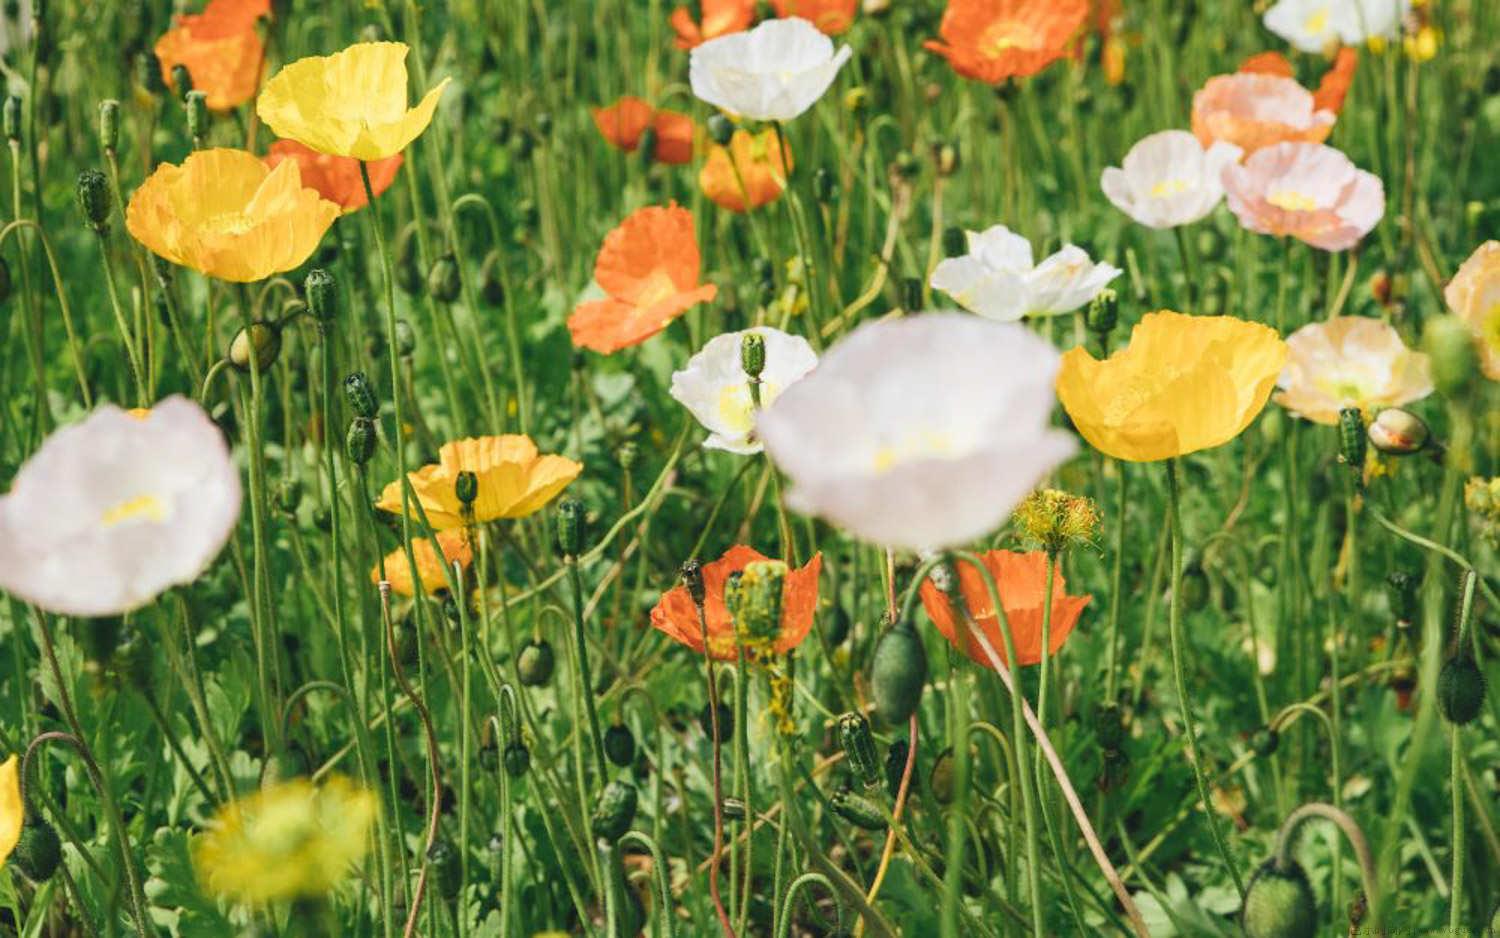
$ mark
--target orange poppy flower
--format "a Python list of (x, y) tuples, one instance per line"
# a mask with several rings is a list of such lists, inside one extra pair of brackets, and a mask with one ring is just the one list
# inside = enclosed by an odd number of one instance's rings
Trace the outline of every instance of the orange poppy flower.
[[(744, 570), (751, 563), (769, 559), (747, 545), (735, 545), (718, 560), (703, 565), (702, 572), (705, 591), (704, 616), (707, 626), (710, 654), (717, 660), (734, 660), (737, 656), (734, 623), (725, 603), (724, 594), (726, 582), (731, 574)], [(788, 571), (783, 586), (782, 618), (780, 632), (772, 647), (776, 654), (785, 654), (796, 648), (810, 632), (818, 601), (821, 558), (820, 552), (801, 568)], [(703, 653), (702, 627), (691, 596), (684, 585), (665, 592), (651, 613), (651, 625), (674, 640), (698, 653)]]
[(755, 136), (745, 130), (736, 130), (728, 148), (713, 144), (699, 175), (700, 186), (707, 197), (723, 208), (737, 212), (743, 212), (775, 201), (784, 190), (792, 165), (790, 147), (783, 152), (774, 130), (767, 129)]
[(607, 235), (596, 260), (594, 278), (608, 298), (579, 304), (567, 321), (574, 345), (607, 354), (645, 341), (696, 304), (712, 300), (718, 291), (716, 285), (699, 285), (700, 254), (691, 213), (673, 202), (666, 206), (650, 206), (637, 210)]
[[(346, 213), (365, 206), (367, 199), (360, 173), (358, 161), (352, 158), (322, 154), (292, 139), (281, 139), (272, 143), (264, 160), (267, 166), (273, 168), (285, 160), (292, 160), (300, 166), (302, 184), (319, 192), (324, 198), (341, 206)], [(368, 164), (373, 192), (378, 196), (391, 185), (403, 161), (403, 156), (399, 153), (391, 157)]]
[(808, 20), (822, 32), (830, 36), (841, 34), (850, 28), (857, 12), (859, 0), (770, 0), (778, 17), (798, 17)]
[(692, 160), (695, 128), (692, 119), (686, 115), (668, 110), (656, 110), (641, 99), (631, 96), (624, 96), (608, 107), (592, 109), (592, 114), (596, 127), (609, 144), (626, 152), (634, 152), (648, 127), (655, 130), (656, 142), (653, 158), (658, 161), (671, 164), (685, 164)]
[[(408, 597), (415, 595), (414, 584), (430, 595), (447, 589), (447, 579), (441, 566), (445, 563), (450, 566), (455, 562), (467, 570), (473, 559), (472, 549), (463, 529), (451, 529), (438, 532), (436, 538), (443, 555), (441, 562), (430, 538), (414, 538), (411, 546), (417, 569), (415, 584), (404, 548), (399, 548), (387, 555), (384, 560), (386, 578), (395, 592)], [(377, 564), (371, 571), (371, 582), (378, 585), (382, 568)]]
[(748, 29), (755, 14), (756, 0), (701, 0), (701, 21), (694, 21), (691, 10), (686, 7), (679, 7), (671, 14), (670, 23), (676, 34), (675, 43), (679, 49), (688, 50), (710, 39)]
[(264, 47), (255, 26), (259, 18), (270, 15), (269, 0), (212, 0), (201, 14), (179, 16), (173, 28), (159, 38), (153, 49), (159, 60), (164, 82), (173, 87), (172, 71), (178, 64), (186, 67), (195, 89), (205, 92), (208, 107), (215, 110), (229, 110), (251, 99), (257, 91), (264, 62)]
[(927, 41), (924, 47), (945, 57), (959, 75), (996, 85), (1008, 78), (1035, 74), (1066, 53), (1067, 47), (1087, 18), (1089, 10), (1088, 0), (949, 0), (939, 29), (943, 42)]
[[(996, 582), (1021, 666), (1037, 664), (1042, 660), (1042, 624), (1045, 583), (1048, 555), (1042, 551), (1023, 553), (993, 549), (980, 557)], [(946, 595), (929, 579), (923, 582), (919, 592), (926, 612), (946, 639), (978, 664), (992, 668), (988, 655), (953, 607)], [(981, 574), (967, 561), (957, 565), (960, 592), (968, 611), (1004, 664), (1008, 662), (1005, 645), (987, 588)], [(1050, 647), (1050, 654), (1055, 654), (1063, 645), (1092, 596), (1068, 596), (1061, 568), (1054, 569)], [(964, 637), (961, 644), (956, 637), (961, 633)]]
[[(1358, 53), (1351, 47), (1343, 47), (1338, 51), (1333, 66), (1322, 76), (1318, 89), (1313, 93), (1314, 108), (1336, 114), (1340, 112), (1354, 77), (1358, 60)], [(1269, 74), (1287, 78), (1295, 77), (1293, 67), (1281, 52), (1269, 51), (1253, 55), (1241, 65), (1239, 71), (1243, 73)]]

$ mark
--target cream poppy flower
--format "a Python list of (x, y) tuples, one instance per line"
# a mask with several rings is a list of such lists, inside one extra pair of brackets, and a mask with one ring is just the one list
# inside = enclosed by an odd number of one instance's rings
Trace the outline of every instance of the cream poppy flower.
[(1390, 39), (1398, 35), (1402, 19), (1411, 9), (1411, 0), (1279, 0), (1262, 16), (1265, 27), (1303, 52), (1320, 53), (1340, 44), (1353, 46), (1378, 38)]
[(1207, 216), (1219, 203), (1224, 193), (1221, 177), (1224, 168), (1238, 161), (1243, 152), (1233, 144), (1215, 143), (1206, 150), (1192, 133), (1179, 130), (1168, 130), (1149, 135), (1135, 144), (1118, 167), (1106, 167), (1100, 179), (1105, 196), (1119, 209), (1140, 224), (1159, 229), (1170, 228), (1195, 222)]
[(1476, 338), (1485, 375), (1493, 380), (1500, 380), (1500, 241), (1490, 240), (1481, 245), (1463, 264), (1445, 289), (1444, 298), (1450, 309), (1466, 323)]
[(1428, 356), (1407, 348), (1394, 328), (1376, 319), (1349, 316), (1303, 326), (1285, 340), (1290, 354), (1276, 384), (1280, 389), (1272, 398), (1277, 404), (1310, 421), (1336, 426), (1341, 409), (1353, 407), (1365, 411), (1407, 404), (1429, 395), (1433, 389)]
[(832, 41), (805, 19), (793, 18), (767, 20), (749, 32), (737, 32), (704, 42), (692, 50), (690, 60), (690, 83), (694, 96), (721, 109), (752, 120), (789, 121), (806, 111), (825, 93), (853, 52), (846, 44), (835, 53)]
[(1035, 265), (1030, 242), (1001, 224), (980, 232), (968, 232), (969, 254), (941, 261), (931, 274), (930, 285), (945, 292), (968, 311), (1004, 323), (1035, 315), (1051, 315), (1073, 311), (1090, 301), (1123, 271), (1106, 263), (1094, 263), (1082, 249), (1070, 244)]
[(1243, 164), (1227, 166), (1222, 175), (1229, 206), (1246, 230), (1278, 236), (1290, 235), (1326, 251), (1346, 250), (1357, 244), (1380, 220), (1386, 207), (1383, 185), (1377, 176), (1358, 169), (1344, 153), (1321, 144), (1287, 142), (1267, 147), (1250, 155)]
[(754, 433), (756, 413), (747, 377), (741, 365), (741, 344), (745, 334), (754, 333), (762, 337), (765, 348), (765, 363), (759, 391), (761, 409), (769, 407), (785, 390), (813, 370), (819, 361), (806, 339), (768, 327), (757, 327), (746, 331), (722, 334), (709, 341), (688, 363), (685, 368), (674, 373), (670, 392), (710, 433), (703, 446), (741, 454), (754, 454), (762, 451), (762, 445)]
[(120, 614), (142, 606), (167, 589), (196, 579), (218, 555), (231, 533), (241, 510), (241, 483), (222, 434), (196, 402), (174, 395), (147, 411), (126, 411), (104, 404), (82, 422), (55, 432), (21, 468), (9, 493), (0, 498), (0, 588), (53, 613), (94, 617)]
[(993, 531), (1040, 479), (1077, 449), (1072, 437), (1049, 426), (1059, 353), (1021, 325), (999, 324), (955, 312), (941, 312), (865, 324), (830, 349), (815, 371), (786, 391), (759, 418), (756, 428), (771, 459), (791, 482), (786, 504), (800, 512), (820, 516), (861, 538), (890, 548), (937, 549), (963, 544)]

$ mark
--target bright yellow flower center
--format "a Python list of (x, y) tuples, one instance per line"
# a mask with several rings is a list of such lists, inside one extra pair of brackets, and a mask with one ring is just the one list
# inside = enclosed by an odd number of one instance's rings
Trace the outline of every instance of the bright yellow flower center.
[(1291, 211), (1311, 211), (1317, 208), (1317, 203), (1315, 199), (1303, 193), (1288, 189), (1275, 192), (1268, 196), (1267, 201), (1278, 208)]
[(154, 494), (142, 494), (121, 502), (105, 511), (100, 522), (107, 528), (129, 521), (140, 519), (159, 524), (166, 519), (167, 507), (164, 501)]
[(1190, 185), (1186, 179), (1178, 178), (1163, 180), (1155, 184), (1150, 191), (1150, 197), (1159, 199), (1173, 197), (1189, 189)]
[(1329, 19), (1329, 11), (1325, 8), (1310, 15), (1304, 22), (1304, 29), (1307, 34), (1312, 35), (1320, 35), (1325, 32)]
[(942, 431), (923, 430), (912, 434), (894, 444), (888, 444), (878, 448), (872, 461), (873, 470), (878, 474), (884, 474), (900, 464), (918, 459), (943, 457), (951, 455), (956, 450), (951, 435)]
[(987, 57), (998, 57), (1008, 50), (1016, 48), (1027, 49), (1037, 48), (1041, 44), (1035, 30), (1022, 23), (1011, 21), (1001, 21), (991, 26), (985, 33), (980, 43), (982, 53)]
[[(755, 409), (748, 384), (737, 384), (724, 387), (720, 392), (718, 400), (718, 412), (721, 420), (728, 431), (738, 434), (747, 434), (754, 428), (754, 415)], [(766, 382), (762, 382), (760, 393), (762, 406), (768, 406), (779, 393), (779, 386)]]
[(668, 274), (659, 271), (652, 274), (650, 278), (642, 287), (637, 299), (637, 305), (644, 307), (649, 307), (665, 300), (678, 292), (677, 287)]

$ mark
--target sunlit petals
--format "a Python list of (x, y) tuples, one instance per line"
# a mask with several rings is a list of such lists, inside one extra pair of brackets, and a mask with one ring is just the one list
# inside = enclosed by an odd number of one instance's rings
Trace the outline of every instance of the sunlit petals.
[[(767, 557), (746, 545), (735, 545), (719, 559), (703, 565), (702, 572), (705, 594), (703, 622), (699, 618), (693, 599), (685, 586), (678, 586), (663, 594), (650, 615), (652, 627), (699, 654), (704, 652), (703, 625), (707, 625), (709, 654), (717, 660), (735, 660), (738, 655), (735, 624), (725, 602), (725, 586), (731, 574), (742, 571), (752, 562), (765, 561)], [(777, 654), (785, 654), (795, 649), (809, 633), (816, 614), (822, 558), (817, 553), (806, 565), (787, 572), (783, 585), (782, 622), (771, 649)]]
[(807, 111), (825, 93), (853, 52), (847, 45), (835, 52), (831, 40), (802, 18), (768, 20), (747, 32), (733, 33), (704, 43), (693, 49), (690, 60), (690, 84), (696, 97), (727, 112), (753, 120), (788, 121)]
[(1101, 188), (1111, 203), (1139, 223), (1154, 228), (1170, 228), (1195, 222), (1209, 215), (1223, 198), (1222, 170), (1240, 159), (1243, 151), (1230, 144), (1216, 143), (1205, 150), (1194, 135), (1186, 131), (1168, 130), (1147, 136), (1133, 146), (1119, 167), (1105, 168), (1101, 178)]
[[(979, 556), (985, 567), (995, 579), (1020, 666), (1038, 665), (1042, 660), (1042, 628), (1046, 597), (1047, 553), (1040, 551), (1021, 553), (994, 549)], [(970, 621), (979, 627), (1002, 664), (1008, 664), (1006, 646), (988, 586), (975, 566), (965, 561), (955, 564), (963, 611), (928, 578), (919, 588), (923, 607), (941, 634), (953, 645), (978, 664), (993, 669), (993, 662), (970, 628)], [(1048, 653), (1054, 656), (1063, 646), (1092, 597), (1068, 595), (1060, 563), (1054, 566)]]
[(1222, 175), (1228, 203), (1244, 228), (1259, 233), (1280, 236), (1290, 235), (1322, 250), (1335, 251), (1352, 248), (1379, 222), (1385, 211), (1384, 188), (1379, 178), (1356, 167), (1342, 152), (1320, 144), (1282, 143), (1259, 150), (1241, 164), (1227, 167)]
[(745, 334), (754, 333), (762, 337), (765, 353), (765, 367), (760, 377), (759, 408), (769, 407), (788, 388), (815, 368), (819, 359), (806, 339), (763, 326), (740, 332), (722, 334), (709, 341), (682, 369), (674, 373), (670, 392), (710, 433), (703, 446), (741, 454), (759, 453), (763, 447), (754, 434), (756, 408), (741, 360), (741, 345)]
[(1427, 355), (1409, 350), (1393, 327), (1380, 321), (1363, 317), (1347, 316), (1303, 326), (1287, 338), (1289, 358), (1279, 378), (1274, 402), (1306, 419), (1328, 425), (1337, 425), (1341, 409), (1353, 407), (1367, 412), (1417, 401), (1431, 393), (1433, 388)]

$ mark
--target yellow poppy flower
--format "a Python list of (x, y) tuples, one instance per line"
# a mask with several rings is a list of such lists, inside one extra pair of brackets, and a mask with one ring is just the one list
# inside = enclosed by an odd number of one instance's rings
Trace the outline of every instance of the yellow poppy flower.
[(298, 267), (310, 256), (342, 209), (336, 204), (323, 199), (316, 190), (302, 187), (298, 165), (292, 160), (271, 169), (252, 153), (231, 149), (207, 149), (190, 154), (181, 165), (163, 164), (133, 194), (125, 217), (130, 234), (155, 253), (172, 262), (230, 282), (253, 282)]
[(1082, 346), (1064, 353), (1056, 384), (1059, 399), (1081, 434), (1095, 448), (1118, 459), (1140, 462), (1164, 460), (1220, 445), (1241, 433), (1264, 407), (1287, 357), (1287, 347), (1272, 328), (1231, 317), (1194, 317), (1170, 311), (1149, 312), (1133, 330), (1129, 346), (1104, 361), (1095, 360)]
[[(475, 522), (525, 517), (541, 509), (578, 476), (583, 465), (563, 456), (539, 454), (534, 442), (525, 435), (505, 435), (463, 439), (447, 443), (439, 451), (439, 463), (427, 465), (408, 475), (428, 521), (437, 531), (463, 525), (463, 507), (457, 496), (455, 486), (459, 472), (469, 471), (476, 475), (478, 493), (473, 505)], [(393, 481), (384, 488), (376, 507), (397, 514), (402, 510), (400, 481)]]
[(448, 79), (442, 81), (414, 108), (407, 109), (408, 74), (405, 64), (408, 45), (394, 42), (357, 43), (333, 55), (303, 58), (283, 68), (266, 84), (256, 104), (259, 117), (280, 137), (293, 139), (321, 153), (370, 161), (385, 159), (401, 152), (428, 127)]
[(195, 840), (192, 861), (203, 889), (208, 893), (252, 905), (324, 895), (345, 878), (366, 853), (369, 830), (378, 808), (375, 794), (340, 776), (333, 776), (319, 787), (303, 777), (271, 786), (221, 807), (210, 830)]
[(0, 868), (18, 843), (22, 827), (24, 811), (19, 784), (18, 759), (13, 755), (0, 764)]
[[(446, 589), (447, 581), (441, 565), (457, 562), (464, 568), (469, 567), (473, 557), (472, 550), (462, 529), (439, 531), (436, 538), (443, 555), (441, 561), (429, 538), (418, 538), (412, 540), (412, 553), (416, 563), (417, 573), (416, 581), (425, 593), (430, 595)], [(384, 557), (385, 577), (397, 594), (410, 597), (415, 595), (413, 579), (404, 548), (399, 548)], [(371, 581), (378, 585), (381, 578), (381, 567), (378, 563), (371, 571)]]

